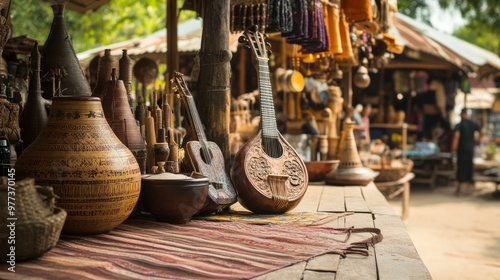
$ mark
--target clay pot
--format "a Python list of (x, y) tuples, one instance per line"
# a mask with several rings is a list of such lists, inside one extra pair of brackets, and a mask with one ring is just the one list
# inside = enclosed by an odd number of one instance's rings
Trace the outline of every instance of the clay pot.
[(102, 105), (106, 119), (114, 132), (123, 144), (128, 147), (136, 159), (139, 165), (142, 174), (144, 174), (146, 169), (146, 148), (145, 141), (141, 134), (138, 126), (128, 102), (128, 98), (125, 86), (122, 80), (117, 80), (116, 73), (114, 70), (111, 75), (111, 79), (106, 82), (106, 89), (102, 101)]
[(144, 207), (148, 211), (158, 220), (163, 222), (167, 222), (175, 224), (184, 224), (189, 222), (195, 214), (199, 212), (202, 208), (208, 196), (209, 186), (209, 178), (194, 173), (192, 177), (181, 174), (164, 173), (153, 175), (151, 174), (143, 175), (142, 180), (141, 202)]
[(91, 97), (54, 97), (49, 120), (37, 139), (21, 154), (16, 163), (16, 181), (25, 178), (35, 178), (37, 185), (53, 186), (55, 194), (59, 196), (56, 205), (68, 211), (68, 216), (62, 233), (71, 234), (92, 234), (103, 233), (111, 230), (123, 222), (132, 212), (140, 194), (141, 174), (136, 160), (128, 148), (118, 139), (106, 120), (99, 98)]
[(55, 96), (63, 95), (78, 96), (91, 96), (91, 91), (90, 86), (76, 56), (70, 37), (66, 29), (64, 18), (64, 5), (59, 4), (52, 6), (54, 14), (54, 18), (52, 23), (50, 32), (42, 50), (41, 67), (41, 88), (43, 92), (43, 97), (49, 99)]
[(317, 182), (322, 181), (324, 180), (326, 175), (333, 170), (336, 170), (340, 162), (339, 160), (328, 160), (324, 161), (314, 161), (304, 162), (308, 173), (309, 178), (309, 182)]

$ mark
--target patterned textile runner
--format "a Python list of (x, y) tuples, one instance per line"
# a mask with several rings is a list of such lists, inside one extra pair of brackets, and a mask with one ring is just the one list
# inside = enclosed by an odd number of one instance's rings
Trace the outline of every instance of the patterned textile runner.
[(232, 222), (240, 222), (252, 224), (263, 225), (273, 224), (282, 225), (311, 226), (323, 225), (329, 222), (348, 215), (352, 215), (354, 212), (337, 213), (315, 212), (288, 212), (283, 214), (277, 215), (256, 214), (251, 212), (245, 211), (230, 210), (225, 212), (212, 214), (206, 216), (194, 217), (194, 219), (211, 221)]
[[(15, 273), (9, 272), (5, 264), (0, 265), (0, 279), (145, 279), (248, 279), (326, 253), (336, 253), (344, 256), (351, 253), (367, 255), (368, 245), (380, 242), (383, 236), (377, 228), (355, 229), (337, 229), (322, 227), (306, 227), (275, 225), (264, 226), (241, 223), (212, 222), (195, 220), (185, 225), (176, 225), (141, 219), (130, 219), (109, 233), (89, 236), (63, 236), (59, 241), (57, 246), (38, 259), (16, 263)], [(357, 243), (347, 243), (349, 237), (358, 232), (369, 232), (371, 237)]]

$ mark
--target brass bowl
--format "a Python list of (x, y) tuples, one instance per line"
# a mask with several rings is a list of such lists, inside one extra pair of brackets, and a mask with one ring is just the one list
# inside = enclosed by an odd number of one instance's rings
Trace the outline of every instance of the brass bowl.
[(340, 160), (327, 160), (325, 161), (314, 161), (304, 162), (306, 166), (307, 172), (308, 170), (309, 180), (311, 182), (316, 182), (323, 181), (328, 173), (333, 170), (335, 170), (339, 167)]
[(190, 222), (193, 216), (201, 210), (208, 196), (209, 184), (209, 180), (206, 176), (198, 175), (175, 174), (169, 173), (163, 173), (161, 174), (152, 174), (142, 175), (142, 185), (141, 189), (140, 200), (144, 208), (154, 216), (158, 221), (176, 224), (184, 224)]

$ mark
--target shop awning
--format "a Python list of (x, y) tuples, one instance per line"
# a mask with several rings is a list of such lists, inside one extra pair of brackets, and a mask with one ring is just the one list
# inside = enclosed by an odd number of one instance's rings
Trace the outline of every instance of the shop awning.
[(85, 12), (96, 10), (109, 1), (110, 0), (42, 0), (51, 4), (55, 4), (63, 2), (64, 3), (66, 8), (75, 11), (82, 13), (87, 13)]
[(421, 22), (419, 22), (409, 17), (399, 13), (394, 13), (393, 26), (389, 32), (392, 35), (409, 50), (404, 52), (415, 51), (432, 55), (456, 66), (467, 72), (476, 72), (481, 76), (483, 76), (500, 71), (500, 57), (494, 53), (486, 50), (446, 33), (437, 30)]
[[(112, 56), (121, 56), (123, 49), (126, 49), (129, 56), (134, 59), (138, 57), (147, 57), (165, 63), (167, 48), (167, 29), (162, 29), (150, 35), (117, 43), (96, 48), (76, 54), (82, 66), (88, 64), (92, 58), (99, 54), (103, 54), (105, 49), (111, 49)], [(178, 52), (197, 52), (200, 48), (201, 44), (202, 26), (202, 18), (193, 18), (177, 24), (178, 36)], [(238, 45), (238, 39), (241, 34), (231, 34), (230, 39), (230, 50), (235, 52)]]

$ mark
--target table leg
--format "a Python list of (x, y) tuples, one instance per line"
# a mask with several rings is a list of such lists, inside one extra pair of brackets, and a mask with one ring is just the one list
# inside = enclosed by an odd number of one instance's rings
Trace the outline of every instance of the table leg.
[(402, 202), (402, 218), (405, 219), (409, 216), (410, 192), (410, 184), (409, 182), (405, 182), (403, 188), (404, 188)]

